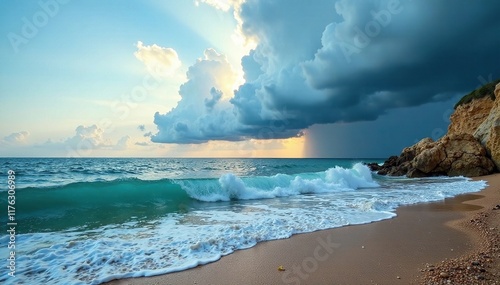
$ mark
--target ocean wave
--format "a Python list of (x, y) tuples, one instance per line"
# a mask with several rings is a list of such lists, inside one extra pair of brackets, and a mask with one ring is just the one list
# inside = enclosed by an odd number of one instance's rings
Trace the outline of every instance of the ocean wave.
[(183, 180), (175, 181), (193, 198), (202, 201), (209, 202), (238, 200), (250, 200), (292, 196), (303, 194), (322, 193), (350, 190), (354, 190), (360, 188), (368, 188), (379, 187), (379, 184), (374, 181), (367, 166), (357, 162), (353, 167), (348, 169), (340, 167), (331, 168), (323, 172), (315, 173), (309, 173), (294, 175), (278, 174), (273, 176), (239, 177), (231, 173), (223, 175), (217, 180), (213, 179), (201, 180)]
[[(367, 167), (359, 163), (350, 168), (335, 167), (322, 172), (300, 174), (296, 175), (280, 174), (270, 176), (240, 177), (231, 173), (224, 174), (219, 178), (199, 179), (177, 179), (143, 180), (136, 178), (122, 178), (108, 181), (77, 182), (59, 186), (50, 186), (43, 188), (28, 187), (17, 191), (18, 217), (29, 221), (21, 231), (28, 232), (61, 230), (77, 227), (98, 227), (104, 224), (113, 224), (127, 222), (132, 217), (139, 219), (155, 218), (167, 214), (189, 211), (197, 207), (197, 203), (239, 200), (254, 200), (293, 196), (304, 194), (337, 192), (378, 186)], [(4, 196), (0, 201), (6, 207), (7, 200)]]
[[(148, 181), (132, 178), (127, 178), (110, 181), (92, 182), (78, 182), (65, 185), (42, 188), (26, 188), (16, 191), (16, 218), (25, 221), (18, 231), (22, 233), (31, 232), (44, 232), (65, 230), (71, 228), (96, 228), (108, 224), (119, 224), (129, 221), (133, 217), (137, 219), (157, 218), (167, 214), (184, 211), (194, 201), (177, 185), (168, 180)], [(2, 207), (7, 205), (6, 195), (0, 199)]]
[[(135, 178), (124, 178), (111, 181), (72, 183), (61, 187), (21, 189), (16, 195), (16, 219), (22, 222), (16, 230), (18, 240), (23, 246), (18, 249), (16, 263), (18, 278), (8, 280), (7, 267), (0, 268), (0, 283), (11, 284), (98, 284), (118, 278), (149, 276), (183, 270), (216, 260), (237, 250), (251, 247), (262, 241), (287, 238), (295, 234), (351, 225), (368, 223), (394, 217), (396, 208), (402, 205), (441, 200), (459, 194), (478, 191), (485, 187), (485, 183), (461, 178), (431, 178), (411, 180), (391, 177), (379, 179), (363, 165), (357, 164), (347, 168), (335, 167), (323, 171), (298, 174), (280, 174), (264, 176), (246, 176), (227, 173), (216, 178), (143, 180)], [(0, 237), (0, 243), (6, 242), (9, 237), (4, 235)]]

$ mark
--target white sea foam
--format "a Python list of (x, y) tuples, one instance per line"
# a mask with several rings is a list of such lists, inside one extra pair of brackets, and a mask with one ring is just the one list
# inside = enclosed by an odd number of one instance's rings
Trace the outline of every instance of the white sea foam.
[(222, 175), (217, 182), (213, 181), (177, 181), (189, 195), (194, 198), (199, 200), (208, 202), (238, 200), (247, 200), (264, 199), (293, 196), (302, 194), (323, 193), (354, 190), (361, 188), (367, 188), (380, 187), (373, 179), (370, 170), (364, 164), (358, 163), (349, 169), (343, 168), (338, 166), (319, 173), (312, 173), (293, 175), (278, 174), (273, 176), (249, 177), (242, 178), (230, 173)]
[[(487, 185), (482, 181), (472, 181), (465, 178), (431, 178), (423, 179), (385, 178), (379, 181), (374, 181), (368, 169), (362, 165), (355, 165), (352, 169), (333, 168), (321, 173), (244, 178), (229, 174), (209, 183), (205, 189), (192, 190), (190, 195), (198, 195), (208, 201), (218, 201), (239, 200), (231, 203), (207, 203), (207, 208), (185, 213), (171, 214), (153, 221), (138, 221), (117, 225), (109, 225), (93, 230), (70, 230), (62, 232), (23, 234), (17, 236), (18, 247), (16, 265), (18, 278), (7, 278), (6, 268), (0, 268), (0, 280), (5, 284), (97, 284), (119, 278), (157, 275), (186, 269), (217, 260), (222, 256), (240, 249), (252, 247), (260, 241), (287, 238), (294, 234), (354, 224), (363, 224), (390, 218), (395, 216), (394, 210), (401, 205), (441, 200), (459, 194), (478, 191)], [(0, 243), (6, 244), (8, 237), (2, 236)], [(1, 256), (6, 256), (5, 247), (0, 250)]]

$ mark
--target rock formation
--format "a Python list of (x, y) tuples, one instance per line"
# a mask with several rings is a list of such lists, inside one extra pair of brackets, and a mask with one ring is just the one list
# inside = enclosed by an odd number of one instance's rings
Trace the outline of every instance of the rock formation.
[(496, 98), (494, 103), (488, 115), (475, 131), (473, 134), (485, 146), (488, 153), (496, 165), (497, 169), (500, 169), (500, 83), (497, 84), (494, 92)]
[(489, 96), (474, 100), (470, 103), (458, 106), (450, 117), (450, 123), (447, 134), (457, 134), (464, 133), (473, 134), (489, 115), (494, 103)]
[(490, 174), (495, 170), (495, 165), (487, 156), (486, 149), (479, 142), (476, 138), (469, 134), (452, 134), (445, 136), (436, 142), (427, 137), (411, 147), (405, 148), (399, 157), (394, 156), (388, 159), (382, 166), (378, 167), (371, 165), (373, 170), (377, 170), (379, 174), (386, 175), (400, 176), (405, 175), (409, 177), (419, 177), (443, 175), (454, 176), (465, 176), (472, 177)]
[(410, 147), (405, 148), (399, 156), (392, 156), (381, 166), (374, 164), (370, 164), (371, 169), (383, 175), (419, 177), (442, 175), (455, 176), (465, 176), (472, 177), (490, 174), (500, 169), (500, 82), (494, 89), (495, 99), (490, 99), (494, 96), (487, 96), (470, 100), (466, 103), (456, 107), (455, 111), (450, 118), (451, 122), (446, 135), (437, 141), (427, 138)]

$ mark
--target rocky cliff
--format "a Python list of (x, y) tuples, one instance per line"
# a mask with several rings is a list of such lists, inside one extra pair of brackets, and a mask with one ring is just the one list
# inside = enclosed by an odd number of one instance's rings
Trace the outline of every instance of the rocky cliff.
[(457, 176), (461, 175), (471, 177), (485, 175), (498, 171), (500, 167), (500, 84), (498, 80), (474, 91), (460, 100), (450, 118), (451, 122), (446, 135), (437, 141), (427, 138), (410, 147), (405, 148), (400, 155), (391, 157), (381, 166), (374, 164), (369, 165), (373, 169), (384, 175), (406, 175), (410, 177), (419, 177), (441, 175)]
[(480, 98), (463, 105), (457, 106), (454, 112), (450, 117), (450, 123), (447, 134), (459, 134), (464, 133), (473, 134), (483, 122), (489, 115), (492, 108), (495, 102), (488, 96), (486, 97)]
[(474, 132), (473, 135), (485, 146), (489, 156), (491, 157), (497, 168), (500, 170), (500, 82), (496, 86), (494, 93), (496, 98), (492, 107), (488, 115)]

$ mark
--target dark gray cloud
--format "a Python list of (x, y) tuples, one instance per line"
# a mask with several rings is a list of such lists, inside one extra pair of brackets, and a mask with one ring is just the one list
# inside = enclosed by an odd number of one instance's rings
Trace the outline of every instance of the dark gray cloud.
[[(211, 79), (197, 79), (194, 75), (181, 89), (182, 101), (168, 114), (154, 116), (159, 132), (152, 140), (159, 142), (191, 143), (212, 140), (241, 140), (249, 138), (281, 138), (301, 135), (302, 130), (312, 125), (345, 122), (373, 121), (395, 109), (445, 101), (459, 94), (464, 94), (478, 86), (478, 77), (500, 77), (499, 53), (500, 41), (500, 2), (492, 0), (484, 1), (458, 0), (454, 1), (410, 0), (392, 0), (286, 1), (248, 0), (241, 7), (242, 30), (247, 36), (259, 39), (258, 47), (242, 60), (246, 83), (237, 90), (230, 101), (222, 101), (220, 87)], [(213, 68), (201, 68), (201, 61), (193, 70), (203, 70), (205, 78), (209, 78)]]
[(429, 137), (436, 140), (446, 133), (449, 123), (449, 117), (453, 111), (453, 107), (460, 96), (454, 96), (450, 100), (419, 106), (395, 109), (387, 114), (381, 116), (375, 121), (365, 121), (346, 123), (340, 123), (310, 126), (307, 131), (304, 153), (308, 157), (360, 158), (385, 158), (391, 155), (398, 155), (404, 148), (417, 142), (424, 137)]

